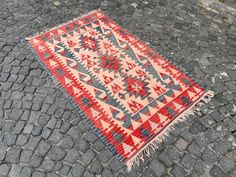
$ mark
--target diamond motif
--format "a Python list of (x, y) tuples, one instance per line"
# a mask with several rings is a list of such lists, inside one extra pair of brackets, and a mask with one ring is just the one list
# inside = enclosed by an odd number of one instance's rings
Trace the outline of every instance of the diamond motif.
[(83, 36), (82, 39), (83, 45), (84, 47), (94, 51), (98, 50), (97, 49), (97, 44), (96, 39), (95, 39), (91, 37)]
[(175, 118), (183, 114), (183, 111), (188, 111), (188, 108), (199, 100), (212, 96), (212, 92), (205, 92), (204, 89), (162, 57), (116, 24), (100, 11), (97, 11), (83, 17), (67, 24), (31, 38), (29, 42), (38, 54), (42, 62), (65, 92), (71, 96), (73, 105), (77, 106), (84, 117), (88, 118), (89, 123), (109, 146), (115, 154), (118, 154), (120, 159), (127, 160), (127, 164), (130, 165), (133, 159), (155, 136), (159, 137), (155, 140), (161, 140), (164, 133)]
[(145, 85), (140, 81), (133, 78), (127, 78), (127, 91), (132, 94), (142, 96), (140, 97), (145, 97), (147, 94), (145, 89)]
[(113, 56), (111, 56), (103, 55), (102, 58), (102, 66), (105, 68), (110, 69), (115, 71), (119, 71), (119, 62), (117, 58)]

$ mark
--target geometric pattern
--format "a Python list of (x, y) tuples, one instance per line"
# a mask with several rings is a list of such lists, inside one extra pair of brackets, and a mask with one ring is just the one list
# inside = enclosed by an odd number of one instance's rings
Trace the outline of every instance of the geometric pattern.
[(29, 42), (32, 47), (39, 57), (39, 60), (51, 75), (78, 110), (81, 115), (104, 142), (120, 159), (127, 161), (136, 155), (151, 141), (156, 137), (162, 134), (175, 119), (186, 111), (204, 95), (205, 90), (191, 78), (177, 68), (161, 55), (155, 52), (145, 44), (118, 25), (103, 13), (99, 10), (90, 13), (84, 16), (30, 38)]

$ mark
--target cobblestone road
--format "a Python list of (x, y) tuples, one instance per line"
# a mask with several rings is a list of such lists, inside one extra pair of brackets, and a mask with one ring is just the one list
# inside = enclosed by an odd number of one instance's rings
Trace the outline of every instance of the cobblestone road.
[[(147, 1), (139, 0), (62, 0), (58, 1), (26, 0), (0, 0), (0, 177), (58, 177), (62, 176), (85, 177), (101, 176), (103, 177), (124, 176), (135, 177), (141, 176), (146, 177), (199, 177), (236, 177), (236, 63), (236, 31), (235, 16), (226, 12), (220, 12), (198, 5), (198, 1), (192, 0), (151, 0)], [(86, 125), (79, 115), (68, 102), (37, 61), (24, 40), (28, 36), (83, 14), (96, 8), (101, 8), (113, 19), (119, 24), (140, 38), (172, 61), (185, 68), (195, 78), (199, 80), (216, 94), (210, 103), (202, 107), (201, 112), (196, 116), (190, 117), (187, 121), (176, 126), (176, 130), (160, 145), (159, 149), (152, 153), (150, 158), (146, 158), (142, 165), (128, 173), (125, 166), (111, 155), (112, 154)], [(227, 0), (227, 5), (235, 5), (235, 1)]]

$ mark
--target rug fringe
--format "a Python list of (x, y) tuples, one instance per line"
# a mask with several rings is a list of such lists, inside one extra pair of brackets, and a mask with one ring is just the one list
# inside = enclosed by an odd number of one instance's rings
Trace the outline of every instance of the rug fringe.
[(169, 136), (170, 132), (174, 130), (174, 125), (175, 125), (186, 120), (189, 116), (189, 115), (193, 115), (197, 113), (199, 109), (199, 106), (209, 102), (212, 97), (214, 96), (214, 92), (212, 91), (207, 91), (202, 95), (200, 99), (198, 99), (195, 103), (182, 113), (176, 118), (160, 133), (153, 139), (147, 144), (136, 154), (130, 159), (126, 162), (128, 172), (129, 170), (130, 172), (134, 165), (135, 165), (139, 166), (140, 160), (144, 161), (144, 155), (149, 156), (150, 156), (150, 151), (153, 150), (157, 149), (160, 143), (163, 142), (164, 139)]
[[(137, 153), (130, 159), (126, 162), (127, 167), (128, 171), (130, 171), (134, 165), (139, 165), (140, 161), (140, 158), (143, 162), (144, 160), (144, 155), (149, 156), (150, 156), (150, 151), (153, 150), (157, 149), (159, 145), (165, 138), (169, 136), (170, 131), (174, 130), (174, 125), (187, 119), (189, 115), (194, 115), (197, 111), (199, 106), (204, 104), (205, 103), (209, 102), (210, 98), (212, 98), (214, 94), (212, 91), (208, 91), (203, 94), (203, 96), (190, 107), (182, 113), (176, 118), (160, 133), (153, 139), (148, 143)], [(43, 34), (48, 32), (49, 31), (53, 30), (70, 23), (76, 20), (78, 20), (84, 17), (93, 13), (101, 11), (102, 10), (98, 9), (89, 12), (81, 16), (74, 18), (73, 19), (59, 25), (57, 25), (51, 28), (48, 28), (41, 32), (35, 34), (24, 39), (29, 40)], [(188, 76), (190, 76), (188, 72), (187, 72), (171, 61), (166, 59), (168, 58), (166, 57), (165, 57), (154, 50), (152, 49), (155, 52), (160, 55), (167, 61), (173, 65), (178, 69), (183, 72)], [(143, 44), (151, 48), (151, 47), (147, 45), (147, 42), (144, 42), (138, 38), (134, 35), (132, 36), (134, 36), (138, 39), (143, 42)], [(201, 87), (203, 85), (198, 81), (194, 80), (194, 82), (198, 83)], [(69, 97), (64, 90), (63, 93), (67, 96), (65, 97)], [(43, 65), (39, 58), (38, 60), (42, 65)], [(55, 83), (59, 83), (54, 78)], [(60, 89), (62, 89), (59, 84), (57, 84)], [(83, 115), (81, 111), (78, 112)], [(83, 118), (86, 116), (82, 116)], [(73, 103), (72, 101), (69, 102)]]

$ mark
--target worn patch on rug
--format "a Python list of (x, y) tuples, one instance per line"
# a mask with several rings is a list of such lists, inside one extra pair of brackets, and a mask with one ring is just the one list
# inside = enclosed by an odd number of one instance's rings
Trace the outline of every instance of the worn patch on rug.
[(60, 25), (27, 39), (34, 50), (37, 54), (39, 62), (48, 70), (55, 82), (59, 85), (63, 92), (90, 126), (119, 159), (125, 161), (130, 170), (133, 164), (143, 158), (144, 153), (149, 155), (149, 148), (156, 148), (157, 144), (165, 137), (174, 124), (183, 120), (187, 115), (192, 114), (198, 105), (209, 100), (214, 94), (210, 91), (206, 91), (195, 81), (177, 68), (161, 55), (155, 52), (142, 42), (127, 31), (119, 26), (101, 11), (97, 10), (75, 19), (65, 24)]

